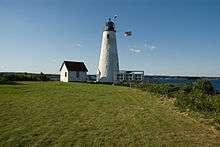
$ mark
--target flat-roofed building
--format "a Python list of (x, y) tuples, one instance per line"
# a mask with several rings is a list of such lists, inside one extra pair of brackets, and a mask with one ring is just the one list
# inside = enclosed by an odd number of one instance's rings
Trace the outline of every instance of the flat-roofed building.
[(118, 82), (143, 82), (144, 76), (144, 71), (137, 71), (139, 70), (130, 71), (120, 70), (118, 76), (117, 74), (117, 78)]

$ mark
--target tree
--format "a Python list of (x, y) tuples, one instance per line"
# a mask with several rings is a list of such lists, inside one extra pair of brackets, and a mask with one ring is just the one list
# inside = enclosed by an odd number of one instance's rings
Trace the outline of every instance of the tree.
[(49, 81), (49, 79), (46, 74), (45, 75), (42, 71), (40, 74), (40, 77), (39, 77), (41, 81)]

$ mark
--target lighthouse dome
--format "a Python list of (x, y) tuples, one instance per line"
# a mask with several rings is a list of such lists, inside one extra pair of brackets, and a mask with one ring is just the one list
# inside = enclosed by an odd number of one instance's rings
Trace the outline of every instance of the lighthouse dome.
[(110, 21), (112, 20), (110, 18), (106, 23), (104, 27), (104, 31), (115, 31), (115, 26), (114, 22)]

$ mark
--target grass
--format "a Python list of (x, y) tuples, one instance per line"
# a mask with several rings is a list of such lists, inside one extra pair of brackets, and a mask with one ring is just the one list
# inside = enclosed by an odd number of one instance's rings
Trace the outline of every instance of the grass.
[(220, 141), (219, 133), (212, 130), (209, 126), (199, 122), (186, 115), (181, 114), (174, 106), (172, 101), (164, 101), (159, 97), (151, 93), (125, 87), (106, 85), (78, 83), (44, 82), (22, 82), (17, 85), (0, 85), (0, 146), (71, 146), (73, 145), (84, 146), (142, 146), (146, 145), (153, 146), (220, 146)]

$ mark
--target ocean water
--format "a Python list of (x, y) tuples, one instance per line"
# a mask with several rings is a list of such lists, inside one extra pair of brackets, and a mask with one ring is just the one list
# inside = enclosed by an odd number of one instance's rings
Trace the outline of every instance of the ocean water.
[[(191, 83), (195, 82), (195, 80), (181, 79), (172, 79), (166, 78), (168, 79), (164, 78), (147, 78), (145, 77), (144, 81), (148, 82), (159, 83), (164, 83), (179, 84), (184, 84)], [(209, 80), (213, 85), (216, 91), (220, 92), (220, 80)]]
[(216, 91), (217, 90), (219, 93), (220, 91), (220, 80), (210, 80), (213, 85)]

